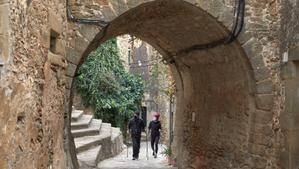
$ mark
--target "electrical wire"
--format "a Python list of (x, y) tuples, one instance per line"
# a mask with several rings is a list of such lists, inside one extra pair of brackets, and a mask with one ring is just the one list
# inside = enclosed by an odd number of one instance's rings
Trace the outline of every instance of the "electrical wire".
[(103, 20), (93, 19), (78, 18), (73, 15), (70, 8), (69, 1), (70, 0), (66, 0), (67, 16), (67, 17), (70, 21), (82, 24), (95, 25), (100, 26), (102, 28), (106, 27), (106, 26), (110, 23)]
[[(195, 50), (204, 50), (214, 48), (218, 46), (231, 43), (237, 39), (243, 28), (244, 24), (245, 8), (246, 4), (245, 0), (235, 0), (234, 19), (233, 26), (229, 36), (209, 43), (197, 45), (192, 46), (186, 49), (179, 51), (176, 55), (183, 53), (188, 53)], [(110, 23), (103, 20), (92, 19), (78, 18), (73, 15), (72, 16), (71, 10), (69, 4), (69, 0), (66, 0), (67, 16), (67, 18), (71, 21), (83, 24), (96, 25), (100, 26), (101, 28), (105, 28), (104, 30), (103, 37), (104, 37), (108, 27)], [(174, 59), (169, 59), (171, 60), (163, 60), (161, 61), (165, 64), (171, 64), (175, 63)]]
[[(209, 43), (197, 45), (192, 46), (186, 49), (179, 51), (178, 54), (184, 53), (188, 53), (195, 50), (203, 50), (217, 47), (218, 46), (231, 43), (237, 39), (243, 28), (244, 22), (245, 11), (245, 7), (246, 5), (245, 0), (236, 0), (235, 3), (235, 8), (234, 17), (235, 17), (232, 29), (228, 37), (223, 38)], [(237, 1), (239, 2), (237, 6)]]

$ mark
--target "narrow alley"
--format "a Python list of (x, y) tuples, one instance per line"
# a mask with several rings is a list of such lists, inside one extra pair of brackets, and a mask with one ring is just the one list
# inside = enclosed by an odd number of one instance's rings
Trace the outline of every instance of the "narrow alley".
[[(138, 160), (132, 160), (132, 147), (126, 148), (118, 155), (112, 158), (105, 160), (100, 163), (99, 164), (97, 168), (95, 168), (83, 167), (79, 169), (177, 169), (174, 167), (172, 167), (167, 164), (167, 159), (160, 154), (159, 153), (158, 158), (153, 158), (155, 157), (151, 156), (150, 143), (148, 143), (149, 148), (148, 155), (148, 159), (147, 161), (146, 152), (146, 142), (141, 143), (140, 155), (140, 159)], [(158, 149), (164, 150), (162, 149), (166, 146), (160, 144)]]

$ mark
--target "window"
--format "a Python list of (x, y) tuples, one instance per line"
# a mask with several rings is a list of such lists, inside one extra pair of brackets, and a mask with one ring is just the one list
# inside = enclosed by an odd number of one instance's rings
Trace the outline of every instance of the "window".
[(59, 37), (59, 34), (53, 30), (51, 30), (50, 35), (50, 51), (55, 54), (57, 53), (56, 48), (57, 50), (57, 41)]

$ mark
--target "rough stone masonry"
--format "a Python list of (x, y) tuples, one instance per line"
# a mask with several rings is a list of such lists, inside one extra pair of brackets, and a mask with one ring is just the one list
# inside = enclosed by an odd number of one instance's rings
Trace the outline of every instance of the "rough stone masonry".
[(82, 64), (89, 53), (107, 39), (124, 34), (131, 34), (147, 42), (157, 49), (169, 63), (176, 81), (177, 91), (177, 104), (175, 126), (175, 135), (173, 147), (175, 160), (179, 168), (214, 169), (234, 168), (251, 169), (297, 169), (299, 165), (299, 118), (298, 111), (299, 31), (298, 26), (299, 0), (247, 0), (244, 29), (237, 41), (229, 45), (223, 45), (212, 49), (186, 52), (179, 52), (194, 45), (207, 43), (227, 36), (233, 22), (234, 4), (232, 0), (213, 0), (209, 1), (195, 0), (70, 0), (69, 7), (73, 15), (80, 18), (100, 19), (110, 23), (105, 29), (94, 25), (85, 25), (67, 21), (67, 5), (65, 1), (59, 0), (36, 1), (26, 0), (0, 0), (0, 135), (0, 168), (9, 169), (77, 168), (72, 138), (69, 134), (72, 81), (78, 67)]

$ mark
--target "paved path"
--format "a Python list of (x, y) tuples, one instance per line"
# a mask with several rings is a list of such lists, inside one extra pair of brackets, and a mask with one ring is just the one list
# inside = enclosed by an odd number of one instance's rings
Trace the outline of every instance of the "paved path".
[[(138, 161), (134, 160), (132, 160), (132, 147), (129, 147), (128, 151), (129, 156), (127, 159), (127, 149), (125, 149), (122, 153), (117, 156), (113, 158), (102, 161), (98, 166), (99, 169), (177, 169), (175, 168), (167, 165), (166, 160), (161, 154), (159, 154), (157, 159), (153, 158), (152, 154), (152, 150), (150, 148), (150, 144), (148, 144), (149, 148), (149, 160), (146, 159), (146, 144), (144, 141), (141, 145), (140, 154), (140, 158)], [(159, 151), (163, 149), (162, 146), (164, 145), (159, 145)]]

